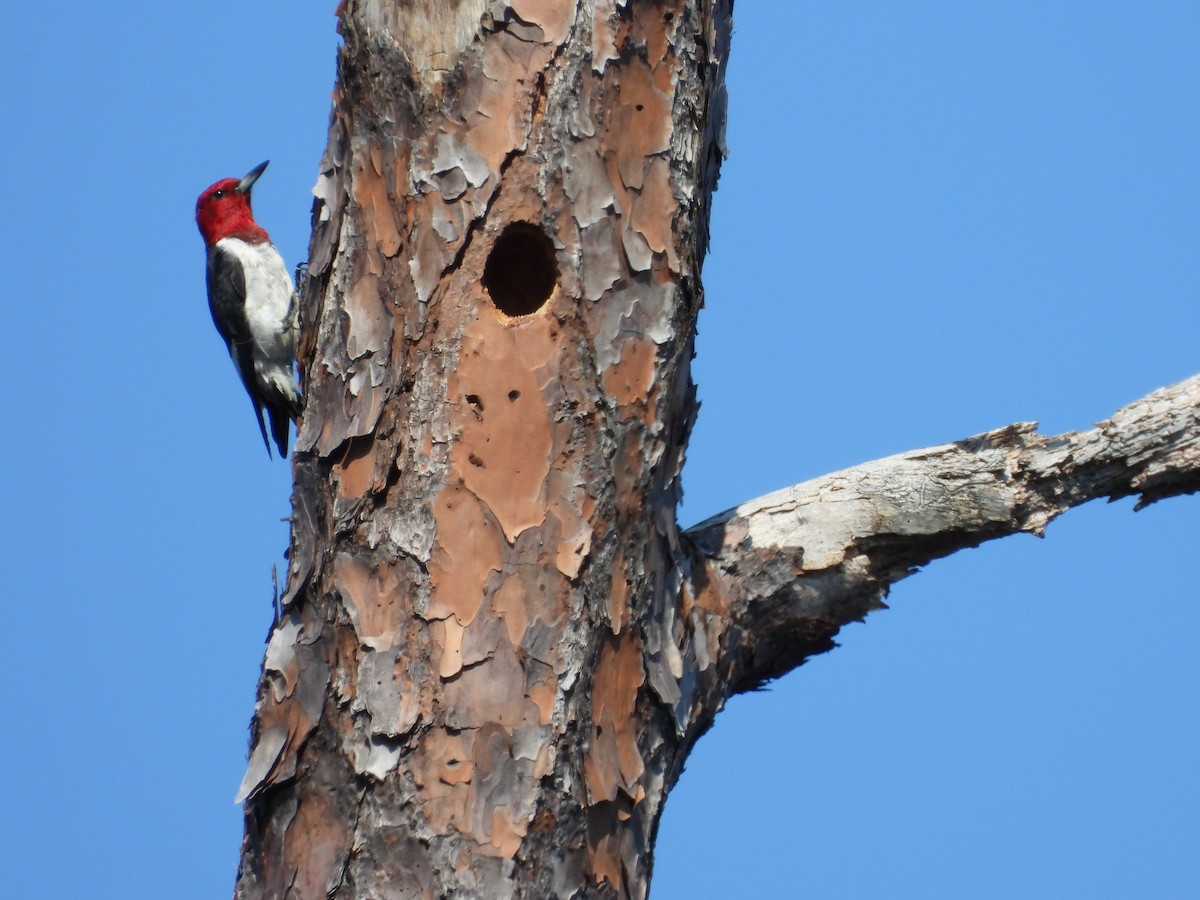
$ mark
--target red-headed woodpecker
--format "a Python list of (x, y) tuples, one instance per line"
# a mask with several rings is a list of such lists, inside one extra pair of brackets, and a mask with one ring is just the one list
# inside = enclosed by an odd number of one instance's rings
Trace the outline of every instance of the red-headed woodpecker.
[(255, 166), (243, 179), (225, 178), (211, 185), (200, 196), (196, 205), (196, 220), (207, 249), (207, 290), (211, 314), (252, 402), (265, 445), (271, 454), (262, 410), (269, 414), (272, 436), (282, 458), (287, 456), (290, 421), (300, 415), (301, 395), (293, 373), (296, 349), (297, 311), (293, 282), (281, 256), (264, 229), (255, 222), (251, 209), (251, 189), (270, 161)]

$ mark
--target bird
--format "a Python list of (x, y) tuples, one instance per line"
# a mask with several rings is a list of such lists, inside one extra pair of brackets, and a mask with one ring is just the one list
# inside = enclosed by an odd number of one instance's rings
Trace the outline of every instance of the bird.
[(252, 403), (264, 444), (271, 456), (263, 410), (270, 420), (270, 431), (281, 458), (286, 458), (291, 420), (297, 419), (302, 409), (302, 395), (294, 375), (298, 305), (293, 282), (281, 255), (266, 232), (254, 219), (251, 207), (251, 189), (269, 164), (268, 159), (240, 179), (224, 178), (207, 187), (197, 199), (195, 217), (206, 247), (206, 283), (210, 313)]

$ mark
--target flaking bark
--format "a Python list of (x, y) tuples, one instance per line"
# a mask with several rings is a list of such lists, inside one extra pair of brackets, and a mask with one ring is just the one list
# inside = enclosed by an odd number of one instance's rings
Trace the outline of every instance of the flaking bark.
[(269, 639), (242, 793), (247, 817), (237, 897), (645, 897), (659, 813), (688, 751), (732, 693), (750, 688), (831, 647), (837, 629), (880, 605), (889, 584), (935, 557), (1017, 530), (1034, 530), (1075, 502), (1139, 491), (1149, 500), (1195, 488), (1195, 383), (1150, 398), (1088, 434), (1040, 439), (1025, 425), (859, 467), (759, 500), (680, 534), (676, 519), (683, 451), (696, 407), (689, 371), (710, 201), (723, 151), (724, 67), (731, 32), (731, 0), (409, 0), (349, 0), (339, 9), (342, 38), (329, 139), (319, 178), (302, 318), (306, 405), (294, 457), (293, 529), (284, 610)]
[[(724, 57), (731, 27), (728, 3), (437, 2), (345, 4), (330, 137), (320, 179), (302, 321), (306, 408), (297, 442), (294, 528), (284, 614), (269, 642), (246, 779), (247, 832), (239, 896), (640, 896), (646, 892), (653, 832), (694, 704), (677, 643), (679, 575), (688, 565), (675, 521), (684, 444), (696, 408), (689, 370), (710, 199), (720, 158)], [(551, 285), (549, 297), (526, 296), (533, 283)]]

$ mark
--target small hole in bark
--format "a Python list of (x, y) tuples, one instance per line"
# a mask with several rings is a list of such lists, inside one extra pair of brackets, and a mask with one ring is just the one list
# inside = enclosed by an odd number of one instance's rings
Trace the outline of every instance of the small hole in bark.
[(483, 404), (479, 395), (469, 394), (464, 398), (471, 412), (478, 421), (483, 421)]
[(636, 104), (635, 109), (636, 107), (636, 111), (641, 112), (645, 109), (643, 104)]
[(550, 297), (558, 276), (553, 244), (548, 236), (537, 226), (528, 222), (518, 222), (508, 225), (497, 239), (488, 257), (483, 274), (483, 284), (497, 309), (509, 317), (528, 315), (538, 311)]
[(511, 402), (515, 402), (520, 396), (520, 392), (516, 389), (508, 391), (508, 398)]

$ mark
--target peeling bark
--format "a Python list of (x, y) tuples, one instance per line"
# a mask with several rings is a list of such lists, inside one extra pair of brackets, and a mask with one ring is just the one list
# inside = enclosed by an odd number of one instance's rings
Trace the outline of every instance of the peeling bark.
[(837, 628), (879, 606), (889, 584), (939, 555), (1017, 530), (1037, 530), (1065, 508), (1095, 496), (1140, 492), (1148, 500), (1195, 488), (1195, 386), (1191, 383), (1123, 411), (1095, 432), (1041, 439), (1026, 425), (852, 469), (747, 505), (681, 534), (676, 521), (684, 447), (696, 409), (690, 369), (710, 200), (723, 152), (724, 66), (731, 32), (731, 0), (410, 0), (346, 0), (328, 145), (317, 184), (300, 347), (307, 400), (294, 455), (293, 531), (283, 613), (268, 642), (245, 781), (246, 827), (237, 897), (645, 897), (659, 813), (690, 749), (728, 699), (830, 647)]
[(691, 710), (675, 611), (687, 558), (675, 521), (684, 444), (696, 408), (689, 370), (710, 199), (721, 156), (723, 64), (731, 27), (729, 2), (416, 2), (400, 5), (350, 0), (341, 11), (342, 46), (329, 141), (320, 177), (302, 319), (306, 407), (294, 457), (296, 507), (285, 610), (268, 647), (246, 779), (247, 833), (238, 896), (643, 896), (649, 880), (652, 835)]

